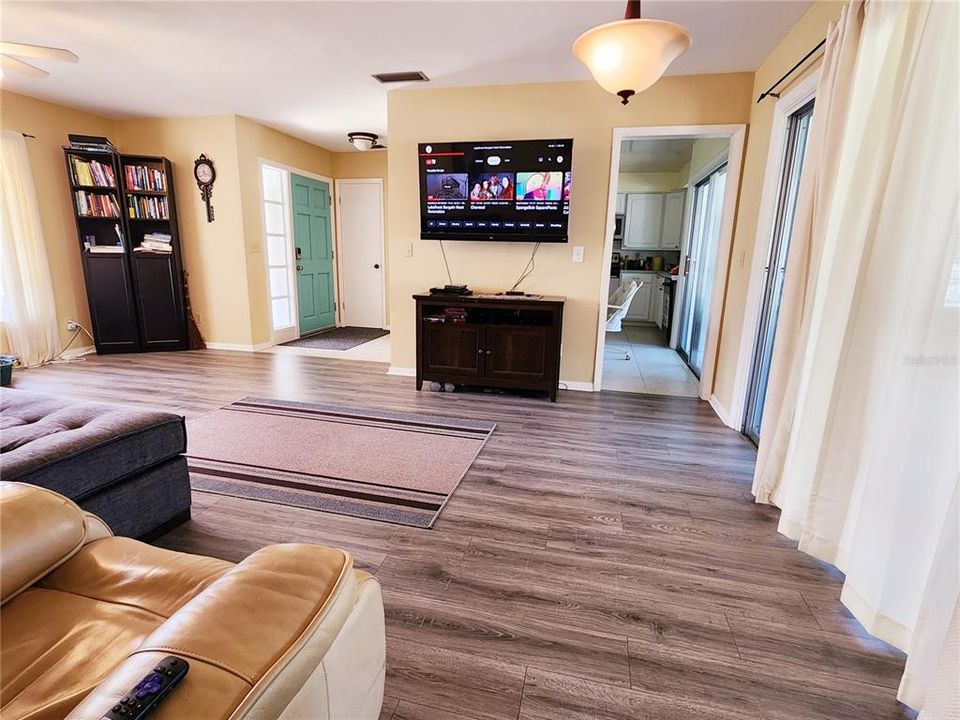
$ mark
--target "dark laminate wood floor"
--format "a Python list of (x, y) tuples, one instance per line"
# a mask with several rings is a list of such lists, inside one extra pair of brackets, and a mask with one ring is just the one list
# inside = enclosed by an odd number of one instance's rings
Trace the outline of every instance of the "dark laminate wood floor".
[(383, 720), (528, 720), (661, 718), (880, 719), (907, 717), (894, 698), (904, 660), (901, 654), (866, 635), (839, 603), (840, 575), (803, 554), (776, 532), (777, 510), (752, 504), (749, 490), (755, 452), (738, 434), (724, 427), (705, 403), (690, 398), (562, 392), (559, 404), (518, 396), (416, 393), (412, 379), (387, 377), (382, 365), (284, 355), (202, 352), (109, 357), (15, 373), (16, 387), (76, 397), (168, 408), (192, 416), (248, 395), (494, 420), (499, 427), (431, 531), (195, 492), (193, 520), (157, 541), (163, 547), (238, 560), (264, 544), (293, 541), (320, 542), (350, 549), (358, 565), (381, 577), (387, 616), (388, 672)]

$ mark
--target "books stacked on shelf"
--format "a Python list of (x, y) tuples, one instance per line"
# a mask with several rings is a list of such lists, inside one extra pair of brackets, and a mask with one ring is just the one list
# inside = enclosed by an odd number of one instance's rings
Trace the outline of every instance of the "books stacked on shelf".
[(76, 207), (78, 215), (82, 217), (95, 217), (116, 218), (120, 217), (120, 211), (119, 206), (116, 200), (112, 195), (82, 191), (75, 191), (75, 195)]
[(116, 182), (114, 170), (111, 164), (102, 163), (95, 160), (86, 161), (74, 155), (69, 155), (74, 185), (93, 186), (112, 188), (116, 187)]
[(127, 197), (129, 218), (138, 219), (167, 220), (169, 216), (167, 199), (163, 197), (147, 197), (140, 196), (136, 197)]
[(154, 232), (145, 234), (139, 246), (135, 248), (135, 252), (146, 252), (163, 253), (168, 254), (172, 252), (171, 239), (172, 239), (170, 234), (159, 232)]
[(118, 153), (117, 149), (108, 138), (101, 136), (92, 136), (69, 134), (68, 139), (70, 142), (70, 148), (76, 150), (86, 152), (109, 153)]
[(166, 185), (164, 173), (159, 170), (145, 166), (133, 165), (126, 165), (124, 169), (127, 190), (135, 191), (166, 192)]
[(84, 248), (88, 252), (94, 254), (123, 254), (125, 251), (123, 245), (123, 236), (118, 224), (114, 226), (117, 237), (116, 244), (112, 245), (102, 244), (98, 244), (96, 236), (91, 234), (86, 234), (82, 236)]

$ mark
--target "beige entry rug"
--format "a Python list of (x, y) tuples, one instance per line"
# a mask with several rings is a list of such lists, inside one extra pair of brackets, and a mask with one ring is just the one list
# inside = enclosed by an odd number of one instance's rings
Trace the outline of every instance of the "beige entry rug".
[(192, 485), (195, 490), (319, 510), (429, 529), (496, 427), (495, 423), (249, 397), (188, 421), (188, 460)]

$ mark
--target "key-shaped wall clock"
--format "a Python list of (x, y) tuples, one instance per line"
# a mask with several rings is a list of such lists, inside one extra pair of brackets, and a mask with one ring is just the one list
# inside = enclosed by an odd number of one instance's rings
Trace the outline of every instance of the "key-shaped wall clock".
[(214, 209), (211, 203), (212, 187), (216, 177), (213, 161), (204, 154), (202, 154), (195, 160), (194, 175), (201, 193), (201, 198), (205, 201), (207, 213), (207, 219), (208, 223), (214, 221)]

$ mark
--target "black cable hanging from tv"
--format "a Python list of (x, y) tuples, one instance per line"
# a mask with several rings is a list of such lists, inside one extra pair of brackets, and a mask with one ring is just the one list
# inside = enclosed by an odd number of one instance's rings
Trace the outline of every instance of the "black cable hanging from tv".
[(820, 49), (825, 46), (826, 38), (820, 42), (793, 66), (764, 92), (757, 98), (757, 105), (767, 97), (772, 97), (779, 98), (780, 94), (774, 91), (781, 83), (800, 67), (812, 56)]

